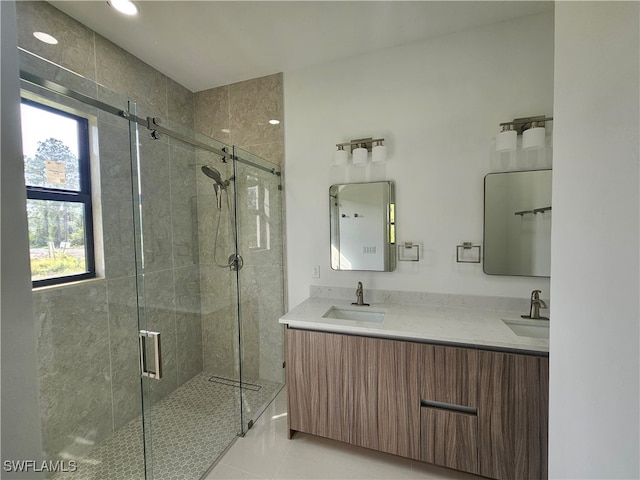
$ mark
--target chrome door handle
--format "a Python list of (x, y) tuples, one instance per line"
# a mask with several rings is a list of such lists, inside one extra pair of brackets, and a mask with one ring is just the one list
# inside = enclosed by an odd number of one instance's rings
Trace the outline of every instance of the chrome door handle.
[[(160, 332), (157, 332), (145, 330), (139, 330), (139, 337), (140, 365), (141, 375), (158, 380), (162, 379), (162, 368), (161, 349)], [(147, 344), (147, 337), (153, 341), (154, 349), (153, 370), (149, 369), (148, 364), (146, 344)]]

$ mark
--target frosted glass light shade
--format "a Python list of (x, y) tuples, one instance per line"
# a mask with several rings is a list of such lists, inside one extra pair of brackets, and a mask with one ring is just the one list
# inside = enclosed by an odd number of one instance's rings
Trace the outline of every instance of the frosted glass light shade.
[(524, 131), (523, 136), (522, 149), (529, 150), (541, 148), (545, 145), (545, 127), (535, 127)]
[(377, 145), (373, 147), (372, 154), (372, 162), (377, 163), (386, 161), (387, 155), (387, 147), (383, 145)]
[(358, 148), (357, 148), (352, 151), (353, 157), (353, 164), (356, 165), (363, 166), (367, 164), (368, 151), (366, 148), (360, 147)]
[(499, 133), (496, 137), (496, 150), (500, 152), (504, 152), (511, 151), (515, 150), (517, 145), (517, 132), (514, 130), (507, 130)]
[(346, 165), (348, 162), (348, 153), (345, 149), (340, 149), (335, 152), (334, 161), (334, 165)]

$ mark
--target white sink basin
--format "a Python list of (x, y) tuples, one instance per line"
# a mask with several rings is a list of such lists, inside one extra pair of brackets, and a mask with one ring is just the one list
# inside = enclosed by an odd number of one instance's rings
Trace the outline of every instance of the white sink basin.
[(547, 320), (536, 319), (528, 320), (524, 319), (512, 320), (503, 319), (502, 321), (517, 335), (527, 337), (549, 339), (549, 321)]
[(380, 310), (373, 310), (367, 306), (355, 307), (351, 308), (347, 307), (339, 307), (333, 306), (322, 315), (323, 318), (330, 318), (343, 320), (360, 321), (366, 322), (381, 323), (384, 318), (385, 312)]

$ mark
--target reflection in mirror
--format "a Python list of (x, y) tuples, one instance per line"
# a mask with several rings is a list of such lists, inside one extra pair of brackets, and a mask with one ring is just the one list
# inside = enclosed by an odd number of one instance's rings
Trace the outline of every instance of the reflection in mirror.
[(335, 270), (384, 271), (393, 271), (396, 265), (395, 252), (395, 211), (394, 186), (392, 181), (332, 185), (329, 190), (330, 212), (331, 266)]
[(550, 272), (551, 228), (551, 191), (552, 177), (551, 170), (512, 172), (489, 174), (485, 176), (484, 229), (484, 270), (485, 274), (549, 277)]

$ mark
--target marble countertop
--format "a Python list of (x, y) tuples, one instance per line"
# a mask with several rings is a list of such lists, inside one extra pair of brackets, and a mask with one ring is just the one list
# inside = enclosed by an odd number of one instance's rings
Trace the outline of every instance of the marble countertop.
[[(280, 318), (279, 322), (296, 328), (368, 336), (450, 344), (464, 346), (475, 346), (510, 350), (549, 353), (549, 340), (516, 335), (502, 320), (521, 320), (519, 312), (510, 312), (473, 308), (444, 306), (410, 305), (394, 303), (373, 303), (369, 306), (352, 306), (350, 301), (336, 299), (311, 297)], [(334, 319), (321, 317), (333, 306), (339, 307), (368, 309), (385, 312), (384, 320), (380, 323), (362, 321)]]

